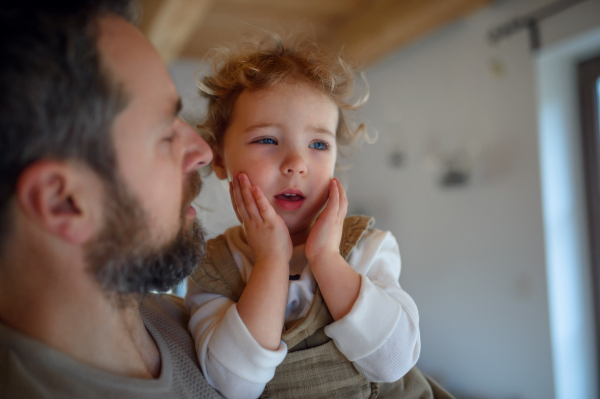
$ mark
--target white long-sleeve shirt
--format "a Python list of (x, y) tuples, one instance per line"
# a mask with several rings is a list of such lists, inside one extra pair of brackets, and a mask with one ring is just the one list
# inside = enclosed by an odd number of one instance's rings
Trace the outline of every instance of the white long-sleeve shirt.
[[(349, 256), (348, 263), (361, 276), (361, 287), (356, 301), (348, 314), (325, 328), (325, 332), (334, 342), (336, 346), (368, 380), (375, 382), (390, 382), (398, 380), (416, 364), (420, 351), (419, 315), (413, 299), (398, 285), (401, 266), (397, 242), (390, 232), (370, 229), (359, 241)], [(238, 314), (235, 302), (223, 296), (205, 292), (189, 278), (185, 304), (191, 315), (189, 327), (195, 342), (199, 363), (208, 382), (228, 398), (257, 398), (274, 375), (276, 367), (283, 361), (287, 353), (287, 347), (282, 340), (277, 351), (268, 350), (260, 346), (249, 332)], [(290, 266), (290, 275), (300, 275), (299, 280), (290, 280), (285, 320), (287, 325), (305, 316), (309, 310), (316, 288), (316, 282), (313, 276), (302, 246), (295, 247)], [(248, 282), (254, 261), (250, 247), (242, 238), (242, 228), (238, 226), (226, 231), (225, 238), (243, 281)]]

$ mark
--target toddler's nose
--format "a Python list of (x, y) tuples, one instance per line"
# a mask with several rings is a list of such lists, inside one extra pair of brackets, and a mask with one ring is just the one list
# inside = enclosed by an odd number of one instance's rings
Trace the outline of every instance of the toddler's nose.
[(300, 154), (290, 154), (283, 163), (281, 168), (283, 173), (287, 175), (296, 173), (302, 175), (307, 174), (307, 169), (306, 164)]

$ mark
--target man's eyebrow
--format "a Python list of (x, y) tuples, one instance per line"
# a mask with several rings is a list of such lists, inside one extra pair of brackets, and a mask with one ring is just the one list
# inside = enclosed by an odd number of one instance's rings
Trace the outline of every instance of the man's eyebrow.
[(173, 107), (170, 114), (165, 116), (165, 118), (160, 125), (160, 128), (157, 129), (157, 133), (161, 133), (163, 130), (172, 125), (182, 109), (182, 101), (180, 97), (179, 97), (175, 103), (174, 102)]
[(179, 97), (176, 103), (175, 103), (172, 115), (173, 118), (177, 117), (183, 108), (182, 101), (181, 97)]

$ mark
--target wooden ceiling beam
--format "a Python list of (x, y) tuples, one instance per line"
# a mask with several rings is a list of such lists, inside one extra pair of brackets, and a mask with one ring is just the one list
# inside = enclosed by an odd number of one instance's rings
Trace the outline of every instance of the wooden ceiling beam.
[(194, 33), (211, 8), (214, 0), (163, 0), (158, 9), (154, 14), (154, 18), (148, 23), (147, 28), (146, 35), (156, 48), (166, 64), (179, 56)]
[(465, 16), (494, 0), (376, 0), (365, 3), (366, 9), (359, 10), (358, 14), (349, 18), (338, 28), (330, 41), (331, 48), (344, 48), (344, 54), (345, 58), (364, 67), (369, 66), (394, 50), (415, 40), (457, 19)]
[(336, 17), (347, 12), (349, 10), (356, 8), (363, 0), (228, 0), (224, 1), (222, 0), (217, 4), (240, 9), (251, 9), (255, 12), (260, 12), (266, 10), (269, 12), (275, 12), (279, 11), (297, 13), (308, 15), (324, 15), (332, 17)]

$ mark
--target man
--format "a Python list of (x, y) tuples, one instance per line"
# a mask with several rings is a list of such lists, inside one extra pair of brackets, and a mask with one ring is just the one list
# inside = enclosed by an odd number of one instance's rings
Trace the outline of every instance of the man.
[(113, 0), (33, 2), (25, 0), (0, 8), (0, 49), (3, 59), (0, 72), (0, 398), (62, 397), (109, 398), (206, 398), (221, 397), (206, 382), (199, 369), (181, 301), (166, 295), (147, 294), (152, 290), (164, 291), (178, 283), (193, 270), (203, 256), (204, 242), (191, 202), (201, 189), (197, 169), (211, 161), (210, 149), (197, 133), (177, 117), (181, 104), (167, 70), (148, 41), (128, 21), (131, 7), (125, 2)]

